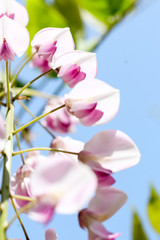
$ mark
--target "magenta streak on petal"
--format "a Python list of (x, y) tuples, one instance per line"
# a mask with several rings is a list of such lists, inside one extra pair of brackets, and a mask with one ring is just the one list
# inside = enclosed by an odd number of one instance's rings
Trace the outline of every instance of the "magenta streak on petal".
[(51, 61), (53, 56), (57, 49), (56, 45), (57, 43), (57, 41), (55, 41), (51, 43), (46, 43), (41, 45), (38, 50), (38, 54), (41, 56), (42, 56), (48, 60), (49, 61)]
[(14, 58), (16, 54), (15, 53), (12, 49), (8, 44), (5, 39), (4, 39), (3, 43), (0, 48), (0, 60), (4, 59), (6, 61), (10, 60), (14, 61)]
[(97, 105), (97, 103), (89, 103), (78, 101), (73, 101), (73, 102), (70, 109), (69, 108), (69, 112), (76, 116), (76, 117), (81, 118), (88, 116), (94, 109), (95, 111), (95, 109)]
[(32, 61), (32, 65), (33, 67), (37, 67), (41, 69), (42, 72), (45, 72), (49, 70), (50, 69), (49, 65), (48, 60), (44, 58), (44, 57), (37, 54), (33, 57)]
[(67, 67), (65, 71), (64, 69), (66, 68), (64, 67), (60, 67), (62, 68), (62, 72), (64, 71), (63, 75), (62, 76), (63, 81), (69, 85), (69, 87), (73, 87), (79, 82), (85, 79), (86, 75), (84, 72), (81, 72), (81, 67), (79, 66), (76, 65), (78, 64), (73, 64), (75, 65), (71, 65), (68, 69)]
[(94, 171), (98, 179), (98, 186), (109, 186), (114, 184), (115, 183), (115, 179), (109, 174), (104, 172), (96, 171)]
[(85, 126), (90, 126), (94, 124), (98, 121), (100, 120), (104, 113), (101, 111), (96, 109), (95, 108), (92, 112), (85, 117), (80, 119), (80, 122)]
[(7, 13), (2, 13), (0, 16), (1, 19), (3, 16), (6, 16), (13, 20), (14, 20), (15, 14), (13, 13), (9, 14), (6, 12)]
[(90, 126), (94, 124), (98, 121), (100, 120), (104, 113), (102, 111), (95, 109), (97, 105), (97, 103), (91, 103), (80, 101), (75, 101), (71, 99), (67, 99), (65, 102), (66, 106), (68, 111), (79, 119), (82, 124), (86, 126)]
[(13, 21), (15, 17), (15, 14), (13, 13), (11, 14), (9, 14), (8, 17), (12, 19)]
[(61, 131), (59, 132), (66, 133), (69, 131), (70, 126), (70, 122), (66, 123), (61, 121), (58, 121), (57, 126), (57, 128)]
[(72, 88), (79, 82), (85, 79), (86, 75), (84, 72), (79, 72), (79, 73), (72, 81), (68, 82), (68, 86)]
[[(69, 130), (72, 124), (72, 122), (70, 120), (68, 115), (66, 115), (66, 117), (64, 113), (62, 120), (61, 117), (62, 116), (53, 117), (55, 116), (51, 114), (51, 117), (49, 114), (46, 118), (46, 122), (45, 120), (47, 127), (48, 127), (53, 131), (58, 131), (60, 133), (67, 133)], [(66, 113), (68, 114), (68, 112)]]

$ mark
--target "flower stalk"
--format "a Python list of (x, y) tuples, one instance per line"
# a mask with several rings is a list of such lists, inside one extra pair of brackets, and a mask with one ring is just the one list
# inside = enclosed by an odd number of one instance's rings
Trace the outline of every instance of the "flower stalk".
[(32, 148), (19, 151), (15, 152), (12, 153), (12, 156), (17, 156), (15, 155), (22, 154), (27, 152), (36, 151), (50, 151), (63, 153), (75, 155), (78, 155), (79, 153), (67, 151), (56, 149), (50, 148), (40, 147), (38, 148), (37, 146), (36, 148)]
[(35, 51), (34, 53), (29, 56), (24, 63), (23, 65), (22, 63), (22, 65), (17, 73), (12, 80), (11, 88), (12, 87), (13, 87), (16, 81), (18, 76), (19, 76), (20, 73), (26, 65), (33, 57), (36, 53)]
[(7, 93), (7, 108), (10, 109), (10, 93), (9, 80), (9, 65), (7, 60), (6, 65), (6, 79)]
[(21, 89), (16, 95), (13, 99), (13, 101), (17, 99), (20, 94), (33, 83), (37, 80), (44, 76), (45, 75), (51, 72), (52, 70), (53, 72), (53, 69), (49, 69), (49, 70), (43, 73), (37, 77), (33, 79), (33, 80), (28, 83), (23, 87)]
[(16, 214), (17, 219), (18, 219), (23, 231), (26, 238), (26, 240), (30, 240), (27, 233), (25, 228), (20, 217), (15, 205), (13, 199), (11, 195), (10, 194), (10, 199), (13, 207)]

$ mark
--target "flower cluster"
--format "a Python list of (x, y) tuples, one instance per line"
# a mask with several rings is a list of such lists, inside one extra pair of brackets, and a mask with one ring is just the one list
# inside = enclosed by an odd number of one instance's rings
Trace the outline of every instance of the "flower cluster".
[[(88, 228), (88, 236), (89, 240), (96, 240), (115, 239), (121, 234), (117, 233), (113, 234), (106, 230), (102, 223), (114, 215), (123, 205), (127, 200), (127, 195), (123, 192), (111, 186), (115, 183), (114, 173), (133, 166), (139, 162), (140, 156), (139, 150), (135, 144), (125, 133), (115, 130), (104, 130), (91, 138), (86, 144), (68, 137), (57, 136), (53, 138), (50, 148), (45, 149), (50, 151), (49, 156), (44, 156), (37, 152), (38, 148), (28, 149), (29, 153), (23, 162), (23, 165), (18, 168), (16, 172), (11, 178), (9, 191), (14, 206), (19, 213), (23, 212), (27, 213), (32, 220), (47, 224), (52, 218), (55, 212), (66, 214), (78, 213), (79, 224), (81, 228)], [(31, 66), (40, 68), (43, 74), (54, 71), (71, 90), (62, 98), (55, 96), (49, 100), (41, 116), (13, 132), (14, 135), (37, 120), (43, 118), (41, 125), (47, 130), (57, 133), (69, 133), (73, 131), (78, 123), (88, 126), (104, 124), (113, 119), (119, 109), (120, 97), (119, 91), (103, 81), (96, 79), (97, 69), (96, 53), (92, 53), (75, 50), (74, 42), (69, 28), (46, 28), (41, 30), (36, 34), (31, 42), (32, 50), (32, 59)], [(3, 0), (0, 4), (0, 26), (2, 34), (0, 41), (0, 59), (13, 61), (16, 54), (19, 58), (27, 49), (29, 44), (29, 36), (26, 26), (28, 22), (28, 16), (25, 8), (14, 0)], [(5, 139), (6, 133), (2, 118), (0, 120), (1, 124), (0, 135), (1, 144), (0, 149), (5, 156), (6, 153), (5, 147), (9, 140)], [(57, 235), (53, 229), (48, 229), (45, 234), (45, 240), (57, 240)], [(15, 102), (26, 86), (18, 93), (14, 93), (14, 88), (12, 91), (14, 96), (11, 103)], [(11, 152), (14, 156), (19, 152)], [(84, 209), (87, 203), (88, 207)]]

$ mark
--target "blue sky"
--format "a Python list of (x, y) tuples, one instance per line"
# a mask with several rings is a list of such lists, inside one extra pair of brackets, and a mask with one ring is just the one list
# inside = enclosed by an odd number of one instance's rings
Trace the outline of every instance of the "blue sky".
[[(105, 222), (106, 228), (113, 232), (122, 232), (122, 236), (118, 240), (131, 240), (131, 223), (132, 209), (137, 209), (143, 221), (145, 229), (150, 239), (154, 240), (158, 240), (159, 236), (153, 231), (147, 219), (147, 212), (146, 205), (148, 200), (150, 183), (153, 183), (160, 194), (160, 176), (159, 172), (160, 166), (159, 162), (160, 158), (159, 136), (160, 132), (160, 38), (160, 28), (158, 28), (160, 20), (160, 1), (149, 1), (152, 3), (147, 7), (135, 12), (115, 28), (111, 33), (96, 50), (98, 62), (98, 78), (105, 81), (116, 88), (120, 89), (121, 99), (120, 110), (116, 117), (109, 123), (100, 127), (96, 127), (88, 128), (80, 126), (77, 132), (73, 137), (84, 141), (89, 140), (95, 133), (105, 129), (118, 129), (128, 134), (135, 142), (139, 148), (142, 156), (139, 165), (114, 175), (116, 182), (115, 186), (128, 194), (129, 199), (127, 204), (109, 220)], [(75, 239), (78, 240), (87, 239), (86, 232), (79, 228), (77, 219), (77, 215), (67, 216), (56, 215), (48, 227), (55, 227), (61, 240)], [(28, 217), (24, 216), (22, 217), (31, 240), (43, 240), (46, 227), (30, 221)], [(10, 236), (25, 239), (17, 221), (10, 232)], [(35, 131), (38, 135), (38, 140), (35, 141), (35, 145), (42, 146), (41, 137), (38, 126)], [(36, 112), (37, 101), (33, 107), (33, 111)], [(31, 70), (26, 70), (27, 76), (31, 74)], [(46, 143), (51, 141), (46, 135)], [(27, 122), (27, 115), (24, 115), (24, 121)]]

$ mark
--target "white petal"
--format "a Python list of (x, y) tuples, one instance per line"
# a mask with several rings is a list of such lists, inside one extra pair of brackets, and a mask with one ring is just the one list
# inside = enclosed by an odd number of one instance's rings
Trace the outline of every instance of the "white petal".
[(94, 156), (96, 160), (103, 168), (108, 169), (114, 172), (120, 171), (133, 166), (137, 164), (139, 162), (140, 158), (140, 153), (136, 145), (129, 136), (128, 136), (124, 133), (120, 131), (112, 130), (105, 130), (95, 135), (90, 141), (85, 144), (84, 149), (86, 152), (90, 152)]
[(29, 20), (27, 11), (25, 7), (16, 1), (14, 0), (0, 0), (0, 15), (3, 14), (7, 13), (8, 15), (10, 14), (14, 14), (14, 20), (20, 24), (20, 25), (25, 26), (28, 24), (28, 20)]
[(13, 1), (11, 13), (12, 13), (13, 10), (13, 12), (15, 15), (15, 16), (14, 20), (19, 23), (19, 24), (23, 26), (27, 26), (29, 19), (28, 13), (25, 7), (21, 4), (16, 1)]
[(2, 37), (5, 38), (8, 44), (16, 54), (19, 57), (24, 54), (24, 53), (27, 49), (29, 44), (29, 35), (28, 30), (9, 18), (5, 16), (0, 19), (0, 30), (2, 34), (0, 39), (0, 43)]

